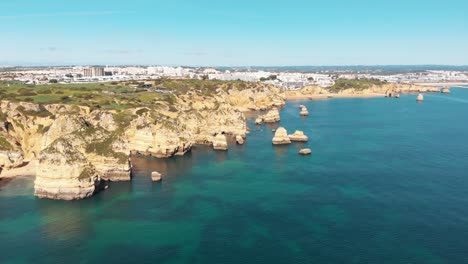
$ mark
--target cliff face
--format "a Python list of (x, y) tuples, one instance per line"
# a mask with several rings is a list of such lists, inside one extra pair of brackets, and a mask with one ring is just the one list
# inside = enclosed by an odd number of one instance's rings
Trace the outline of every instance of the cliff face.
[(177, 96), (172, 104), (159, 103), (151, 106), (128, 108), (121, 110), (93, 109), (83, 106), (60, 104), (43, 105), (23, 102), (17, 103), (6, 101), (0, 101), (1, 118), (0, 139), (0, 171), (12, 169), (28, 163), (38, 161), (35, 184), (35, 195), (42, 198), (61, 199), (67, 200), (87, 198), (94, 194), (105, 180), (117, 181), (130, 180), (131, 168), (128, 158), (130, 154), (141, 154), (164, 158), (181, 155), (191, 150), (192, 144), (204, 144), (213, 145), (217, 135), (223, 134), (227, 137), (246, 137), (246, 119), (243, 111), (250, 109), (264, 109), (284, 104), (284, 99), (276, 88), (258, 84), (253, 89), (233, 90), (219, 89), (214, 94), (206, 95), (195, 92)]
[(296, 91), (287, 91), (285, 94), (287, 98), (319, 97), (338, 96), (365, 96), (380, 95), (384, 96), (388, 93), (398, 93), (439, 92), (440, 90), (439, 88), (410, 84), (402, 84), (388, 83), (381, 85), (373, 85), (368, 88), (364, 89), (360, 89), (350, 88), (337, 91), (334, 91), (316, 86), (308, 86)]
[(44, 150), (40, 154), (35, 183), (35, 195), (41, 198), (59, 199), (64, 200), (82, 199), (92, 196), (98, 188), (101, 182), (99, 174), (82, 153), (69, 141), (65, 139), (58, 139)]

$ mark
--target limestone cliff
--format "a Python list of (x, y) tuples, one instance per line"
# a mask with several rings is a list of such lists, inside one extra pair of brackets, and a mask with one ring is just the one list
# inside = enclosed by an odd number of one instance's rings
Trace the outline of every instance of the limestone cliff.
[(210, 94), (192, 89), (183, 94), (177, 94), (172, 102), (158, 102), (153, 105), (138, 106), (119, 109), (102, 109), (85, 106), (62, 104), (51, 104), (45, 105), (23, 102), (0, 101), (1, 124), (0, 133), (0, 178), (2, 170), (9, 170), (29, 163), (38, 161), (35, 184), (35, 195), (42, 198), (61, 199), (67, 200), (87, 198), (94, 194), (105, 180), (113, 181), (130, 180), (131, 174), (131, 166), (128, 159), (131, 154), (149, 155), (161, 158), (183, 155), (190, 150), (194, 144), (219, 145), (219, 135), (230, 138), (245, 138), (247, 134), (246, 118), (243, 112), (252, 109), (267, 109), (285, 104), (284, 97), (277, 88), (260, 84), (252, 84), (252, 87), (246, 87), (242, 89), (222, 87)]
[(430, 87), (412, 84), (406, 84), (386, 83), (381, 85), (372, 85), (368, 88), (364, 89), (349, 88), (336, 91), (330, 88), (324, 88), (316, 86), (307, 86), (299, 90), (285, 92), (285, 97), (290, 99), (299, 98), (324, 98), (336, 96), (350, 97), (355, 96), (383, 96), (389, 94), (412, 93), (440, 92), (440, 89), (435, 87)]
[(97, 172), (82, 153), (75, 148), (72, 143), (64, 139), (58, 139), (46, 149), (42, 151), (39, 160), (39, 165), (36, 176), (35, 185), (35, 195), (41, 198), (45, 198), (67, 200), (82, 199), (92, 196), (97, 190), (101, 182), (101, 178)]

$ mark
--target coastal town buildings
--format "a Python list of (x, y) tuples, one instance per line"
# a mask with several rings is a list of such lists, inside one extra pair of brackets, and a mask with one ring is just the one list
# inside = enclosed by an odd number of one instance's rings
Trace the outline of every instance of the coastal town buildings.
[(94, 67), (92, 68), (87, 68), (83, 69), (83, 76), (86, 77), (96, 77), (105, 76), (105, 72), (103, 67)]
[(272, 70), (243, 68), (207, 68), (159, 66), (96, 66), (92, 67), (75, 66), (61, 67), (8, 67), (0, 68), (0, 80), (7, 81), (18, 81), (33, 84), (45, 84), (55, 79), (60, 83), (77, 83), (140, 80), (149, 80), (163, 78), (186, 79), (204, 79), (230, 81), (235, 80), (250, 82), (262, 82), (289, 90), (295, 90), (310, 85), (316, 85), (322, 87), (329, 87), (334, 85), (336, 79), (374, 78), (391, 83), (420, 83), (455, 82), (468, 83), (468, 71), (442, 70), (424, 70), (384, 73), (380, 70), (353, 70), (347, 69), (329, 70), (315, 70), (298, 72), (281, 68)]

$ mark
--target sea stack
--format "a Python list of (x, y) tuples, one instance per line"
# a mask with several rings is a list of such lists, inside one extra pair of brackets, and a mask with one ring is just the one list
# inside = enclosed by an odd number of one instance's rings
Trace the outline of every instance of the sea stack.
[(263, 121), (266, 123), (275, 123), (280, 121), (280, 117), (279, 110), (276, 108), (272, 108), (267, 114), (262, 117)]
[(293, 134), (288, 136), (291, 141), (302, 142), (306, 142), (308, 141), (308, 137), (305, 135), (303, 131), (299, 131), (299, 130)]
[(305, 106), (301, 105), (300, 107), (301, 109), (300, 116), (308, 116), (309, 114), (308, 110)]
[(224, 150), (222, 151), (228, 150), (228, 146), (226, 136), (223, 134), (218, 134), (215, 138), (213, 142), (213, 149), (216, 150)]
[(272, 140), (272, 143), (275, 145), (291, 144), (291, 141), (287, 133), (287, 131), (285, 128), (281, 127), (279, 127), (276, 131), (274, 136)]
[(450, 94), (451, 93), (450, 89), (446, 88), (442, 89), (441, 93), (446, 94)]
[(416, 101), (419, 102), (420, 102), (424, 101), (424, 97), (423, 94), (420, 93), (417, 97)]
[(153, 182), (158, 182), (162, 181), (162, 174), (158, 172), (154, 171), (156, 172), (152, 172), (151, 174), (151, 178)]
[(35, 190), (34, 195), (40, 198), (45, 198), (61, 200), (77, 200), (91, 197), (94, 193), (100, 190), (101, 179), (93, 166), (87, 160), (84, 155), (80, 152), (67, 140), (63, 139), (58, 139), (40, 154), (36, 177), (34, 184)]
[(244, 143), (244, 138), (242, 136), (238, 135), (236, 137), (236, 143), (239, 145), (243, 145)]
[(311, 149), (301, 149), (299, 152), (300, 155), (311, 155), (312, 152)]

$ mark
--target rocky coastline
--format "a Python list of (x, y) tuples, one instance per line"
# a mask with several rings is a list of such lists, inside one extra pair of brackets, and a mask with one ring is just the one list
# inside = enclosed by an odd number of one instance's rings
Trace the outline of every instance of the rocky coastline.
[[(186, 154), (196, 144), (210, 145), (216, 150), (227, 151), (230, 140), (243, 145), (248, 133), (245, 113), (249, 111), (268, 111), (256, 120), (256, 124), (280, 122), (279, 109), (289, 99), (384, 96), (388, 93), (414, 93), (439, 92), (439, 89), (414, 85), (401, 85), (389, 84), (361, 91), (350, 89), (334, 93), (318, 87), (306, 87), (302, 90), (283, 92), (275, 87), (256, 83), (251, 87), (240, 89), (219, 89), (210, 96), (194, 90), (177, 96), (173, 104), (158, 104), (153, 107), (133, 107), (121, 110), (107, 109), (93, 109), (87, 106), (60, 104), (40, 104), (25, 102), (0, 101), (1, 120), (0, 129), (0, 178), (13, 177), (17, 175), (34, 174), (35, 178), (35, 195), (40, 198), (71, 200), (87, 198), (106, 187), (106, 181), (131, 181), (131, 163), (128, 158), (132, 155), (142, 155), (160, 158), (168, 158)], [(300, 130), (289, 136), (284, 128), (279, 128), (276, 132), (273, 144), (289, 144), (293, 141), (307, 141), (308, 139)], [(307, 108), (301, 107), (301, 116), (308, 115)]]
[(262, 110), (285, 105), (284, 97), (278, 88), (254, 83), (252, 87), (225, 90), (221, 89), (209, 95), (194, 91), (179, 95), (171, 105), (160, 104), (153, 107), (137, 107), (120, 110), (106, 109), (92, 109), (86, 106), (59, 104), (44, 105), (27, 102), (0, 101), (1, 120), (0, 129), (0, 178), (12, 177), (25, 174), (19, 168), (26, 167), (30, 168), (28, 174), (35, 174), (34, 188), (36, 197), (62, 200), (71, 200), (88, 198), (103, 188), (107, 181), (131, 181), (131, 168), (130, 155), (137, 154), (162, 158), (167, 158), (188, 153), (195, 144), (211, 145), (214, 149), (228, 150), (228, 138), (242, 144), (247, 135), (245, 111)]

